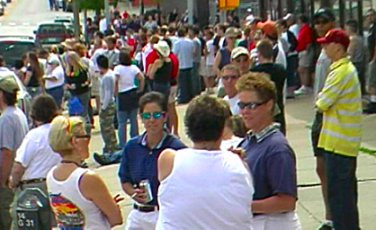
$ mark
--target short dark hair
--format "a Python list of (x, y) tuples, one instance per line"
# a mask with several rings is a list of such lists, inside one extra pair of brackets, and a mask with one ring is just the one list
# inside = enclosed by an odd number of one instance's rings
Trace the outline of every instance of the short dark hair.
[(145, 94), (140, 98), (139, 103), (139, 110), (142, 114), (146, 105), (146, 104), (153, 103), (157, 104), (162, 110), (163, 112), (167, 112), (167, 100), (166, 102), (165, 97), (162, 93), (153, 91)]
[(357, 20), (351, 19), (346, 22), (346, 26), (348, 26), (350, 30), (354, 33), (357, 33), (358, 31), (358, 24)]
[(127, 51), (122, 50), (121, 52), (120, 50), (119, 57), (119, 63), (122, 65), (128, 66), (132, 64), (132, 61), (130, 53)]
[(181, 26), (178, 30), (178, 37), (184, 37), (185, 36), (187, 31), (185, 27), (183, 26)]
[(105, 42), (108, 43), (116, 44), (116, 40), (118, 40), (114, 37), (112, 36), (108, 36), (105, 38)]
[(170, 49), (171, 51), (172, 49), (172, 44), (171, 39), (167, 38), (164, 38), (163, 41), (165, 41), (168, 45)]
[(16, 91), (12, 93), (10, 93), (0, 89), (3, 93), (4, 103), (8, 106), (14, 106), (17, 102), (17, 91)]
[(256, 47), (259, 54), (260, 55), (266, 59), (273, 59), (274, 57), (273, 46), (271, 42), (272, 41), (266, 40), (268, 39), (264, 39), (258, 42)]
[(108, 69), (109, 67), (109, 62), (108, 58), (104, 55), (99, 55), (101, 56), (98, 56), (96, 60), (98, 67), (104, 69)]
[(300, 14), (298, 17), (299, 20), (304, 23), (308, 23), (309, 22), (309, 18), (305, 15), (304, 14)]
[(192, 31), (194, 35), (199, 35), (200, 31), (199, 27), (196, 25), (191, 25), (191, 27), (190, 25), (188, 29)]
[(98, 31), (95, 33), (95, 37), (100, 37), (98, 38), (103, 39), (104, 37), (104, 33), (100, 32), (102, 31)]
[(188, 137), (194, 142), (209, 141), (215, 141), (221, 139), (226, 120), (228, 119), (230, 115), (227, 111), (221, 99), (211, 96), (207, 95), (203, 95), (197, 97), (193, 99), (187, 108), (185, 116), (184, 121), (186, 128)]
[(34, 98), (32, 103), (30, 115), (33, 120), (38, 121), (44, 123), (50, 123), (58, 114), (58, 107), (53, 97), (47, 94), (41, 94)]

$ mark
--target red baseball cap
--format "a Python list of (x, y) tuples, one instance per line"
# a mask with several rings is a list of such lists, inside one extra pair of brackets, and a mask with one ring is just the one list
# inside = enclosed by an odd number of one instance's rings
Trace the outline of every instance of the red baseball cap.
[(328, 32), (325, 36), (326, 37), (318, 38), (317, 41), (320, 44), (322, 44), (337, 43), (342, 45), (346, 49), (348, 48), (350, 41), (349, 37), (344, 30), (338, 29), (333, 29), (329, 31)]

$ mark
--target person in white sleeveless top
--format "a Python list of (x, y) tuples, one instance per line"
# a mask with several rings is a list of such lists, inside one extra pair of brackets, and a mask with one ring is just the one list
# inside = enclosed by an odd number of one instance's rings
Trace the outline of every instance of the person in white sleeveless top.
[(176, 151), (169, 149), (162, 152), (158, 162), (158, 177), (161, 182), (158, 193), (158, 199), (160, 207), (160, 211), (156, 229), (161, 230), (189, 229), (202, 230), (211, 229), (222, 230), (234, 229), (241, 230), (251, 230), (252, 214), (251, 207), (252, 197), (254, 190), (251, 175), (240, 157), (231, 152), (220, 150), (221, 140), (226, 120), (230, 115), (226, 110), (222, 100), (208, 95), (204, 95), (195, 98), (188, 107), (185, 117), (185, 123), (188, 136), (193, 142), (193, 147)]
[(90, 137), (85, 131), (84, 122), (80, 117), (68, 117), (58, 116), (52, 121), (49, 136), (49, 144), (54, 151), (60, 154), (63, 160), (48, 173), (47, 178), (47, 185), (51, 206), (54, 212), (60, 229), (110, 230), (113, 226), (122, 224), (122, 218), (120, 208), (116, 203), (122, 199), (117, 196), (112, 198), (102, 179), (95, 173), (88, 169), (84, 169), (80, 167), (81, 162), (89, 156), (88, 148)]

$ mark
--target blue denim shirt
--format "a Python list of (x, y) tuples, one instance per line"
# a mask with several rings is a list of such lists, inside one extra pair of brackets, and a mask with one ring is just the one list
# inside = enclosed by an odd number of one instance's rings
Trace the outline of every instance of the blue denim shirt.
[(157, 197), (157, 193), (159, 185), (157, 164), (160, 153), (165, 149), (169, 148), (177, 150), (181, 149), (186, 147), (181, 141), (172, 135), (167, 134), (155, 148), (151, 149), (147, 146), (146, 139), (146, 133), (138, 136), (131, 139), (125, 146), (123, 151), (123, 155), (118, 173), (121, 183), (129, 183), (137, 187), (142, 180), (148, 179), (150, 183), (153, 197), (153, 200), (148, 203), (150, 205), (158, 205)]

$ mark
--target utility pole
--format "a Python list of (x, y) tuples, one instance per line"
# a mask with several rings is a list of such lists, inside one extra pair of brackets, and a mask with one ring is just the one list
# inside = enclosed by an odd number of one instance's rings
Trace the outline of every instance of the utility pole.
[(81, 30), (80, 26), (79, 9), (79, 0), (73, 0), (73, 6), (74, 22), (74, 30), (75, 38), (77, 41), (80, 40)]
[(194, 18), (194, 0), (188, 0), (187, 6), (188, 12), (188, 23), (192, 25), (193, 25), (194, 21), (193, 16)]
[[(104, 0), (104, 11), (106, 20), (106, 24), (108, 28), (111, 24), (110, 9), (109, 0)], [(107, 27), (106, 29), (108, 29)]]

